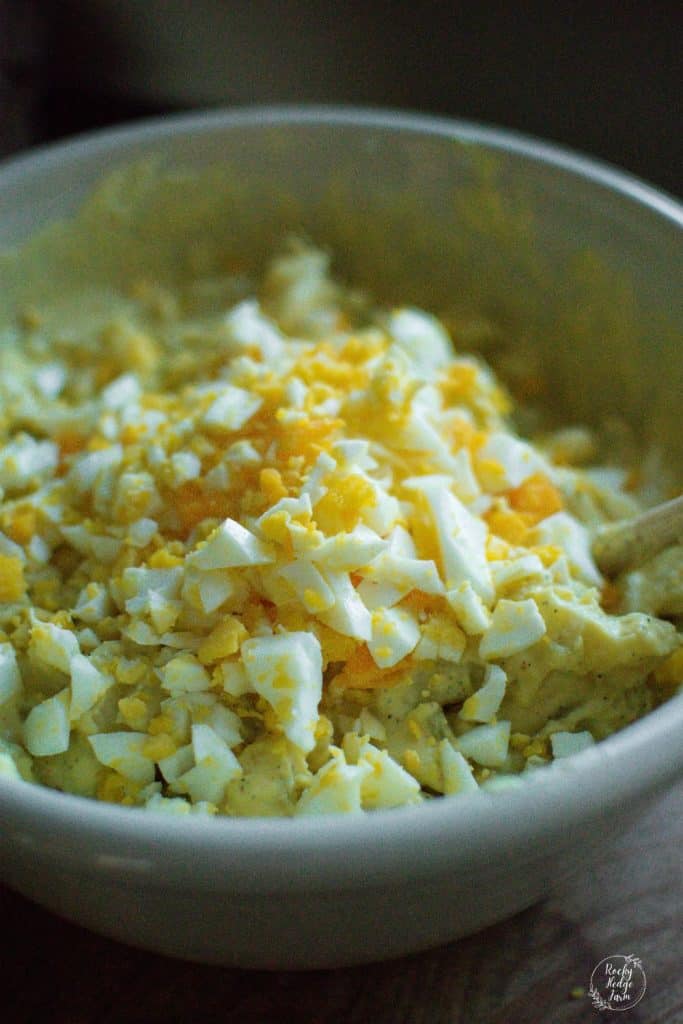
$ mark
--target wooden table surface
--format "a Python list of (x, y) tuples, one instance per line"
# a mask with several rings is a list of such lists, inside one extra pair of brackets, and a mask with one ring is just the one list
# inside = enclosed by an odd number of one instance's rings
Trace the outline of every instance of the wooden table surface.
[[(437, 950), (385, 964), (317, 972), (253, 972), (189, 964), (128, 948), (69, 924), (0, 886), (0, 930), (3, 946), (1, 968), (3, 995), (2, 1024), (184, 1024), (334, 1024), (588, 1024), (611, 1020), (625, 1024), (682, 1024), (683, 1012), (683, 785), (679, 785), (630, 828), (593, 869), (537, 906), (483, 932)], [(588, 997), (571, 990), (588, 989), (591, 971), (606, 956), (631, 953), (642, 959), (648, 988), (639, 1006), (621, 1013), (595, 1011)]]

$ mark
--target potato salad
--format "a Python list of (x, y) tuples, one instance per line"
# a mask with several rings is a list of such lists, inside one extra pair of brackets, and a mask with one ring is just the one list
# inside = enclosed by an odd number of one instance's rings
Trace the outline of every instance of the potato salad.
[(632, 474), (584, 465), (592, 438), (578, 427), (528, 442), (512, 429), (510, 398), (482, 359), (461, 352), (457, 331), (417, 308), (377, 309), (364, 294), (333, 282), (325, 253), (293, 241), (254, 282), (235, 265), (218, 278), (173, 288), (139, 280), (98, 319), (55, 328), (48, 310), (30, 309), (0, 339), (0, 774), (84, 796), (165, 813), (276, 816), (359, 813), (490, 788), (586, 748), (643, 715), (675, 691), (683, 679), (680, 625), (683, 609), (683, 549), (677, 546), (613, 582), (603, 580), (590, 551), (595, 527), (640, 509)]

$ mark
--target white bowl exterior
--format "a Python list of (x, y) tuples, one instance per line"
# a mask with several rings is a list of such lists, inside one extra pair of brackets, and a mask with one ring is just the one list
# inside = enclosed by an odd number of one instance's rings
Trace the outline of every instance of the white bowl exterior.
[[(203, 961), (255, 967), (325, 967), (396, 956), (467, 934), (530, 905), (592, 857), (607, 839), (636, 818), (642, 806), (683, 772), (683, 695), (596, 747), (536, 773), (504, 793), (483, 793), (352, 819), (296, 820), (180, 820), (97, 803), (0, 778), (0, 848), (2, 877), (29, 897), (95, 930), (149, 949)], [(168, 119), (101, 134), (7, 163), (0, 171), (0, 243), (20, 241), (46, 221), (73, 211), (83, 195), (115, 163), (127, 163), (162, 148), (169, 160), (199, 163), (219, 156), (231, 126), (319, 119), (439, 133), (488, 147), (509, 149), (625, 194), (668, 223), (683, 224), (680, 207), (647, 187), (591, 162), (513, 135), (439, 120), (369, 112), (277, 110), (199, 115)]]
[(308, 821), (177, 820), (99, 804), (22, 783), (0, 782), (3, 817), (3, 878), (25, 894), (69, 918), (106, 935), (166, 954), (207, 962), (263, 968), (332, 967), (402, 955), (468, 934), (529, 906), (591, 862), (611, 838), (636, 821), (642, 808), (680, 773), (680, 751), (683, 734), (683, 698), (679, 697), (637, 724), (566, 762), (558, 762), (504, 793), (481, 794), (350, 820), (339, 817)]

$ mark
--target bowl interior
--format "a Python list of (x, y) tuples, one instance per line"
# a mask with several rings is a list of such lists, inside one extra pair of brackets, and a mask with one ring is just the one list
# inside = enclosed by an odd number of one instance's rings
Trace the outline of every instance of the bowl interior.
[[(24, 243), (41, 227), (66, 218), (0, 261), (0, 321), (11, 321), (23, 304), (52, 304), (57, 324), (81, 312), (97, 313), (103, 290), (124, 289), (139, 276), (172, 281), (184, 275), (212, 273), (235, 258), (255, 270), (289, 233), (304, 234), (332, 251), (337, 274), (368, 289), (381, 301), (421, 304), (448, 317), (455, 327), (478, 316), (488, 325), (477, 342), (524, 398), (531, 391), (550, 422), (602, 424), (624, 420), (638, 446), (659, 445), (671, 466), (683, 463), (683, 441), (676, 414), (683, 383), (679, 343), (683, 314), (679, 284), (681, 261), (681, 208), (630, 179), (542, 145), (498, 132), (429, 119), (344, 111), (268, 110), (233, 114), (217, 113), (170, 119), (96, 136), (7, 164), (0, 173), (3, 201), (0, 222), (0, 250)], [(629, 432), (609, 427), (610, 443)]]

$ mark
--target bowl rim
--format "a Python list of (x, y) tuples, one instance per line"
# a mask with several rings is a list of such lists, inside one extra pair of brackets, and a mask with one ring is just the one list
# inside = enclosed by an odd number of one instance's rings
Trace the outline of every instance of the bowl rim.
[[(75, 868), (88, 859), (91, 870), (143, 876), (154, 884), (180, 880), (197, 888), (225, 888), (228, 863), (230, 884), (241, 890), (335, 888), (357, 888), (361, 877), (366, 885), (441, 876), (477, 856), (485, 859), (492, 873), (514, 853), (529, 855), (537, 843), (567, 845), (575, 829), (599, 827), (630, 802), (635, 812), (643, 799), (683, 774), (683, 694), (679, 694), (635, 723), (566, 761), (558, 760), (500, 792), (485, 791), (357, 816), (329, 815), (319, 818), (237, 818), (189, 816), (178, 822), (174, 816), (112, 805), (0, 777), (0, 841), (23, 845), (33, 853)], [(111, 152), (125, 156), (127, 148), (140, 142), (160, 142), (179, 133), (211, 134), (236, 128), (284, 125), (335, 125), (432, 135), (505, 151), (557, 168), (621, 194), (683, 229), (683, 204), (642, 181), (608, 164), (517, 132), (467, 121), (385, 109), (310, 105), (280, 105), (217, 109), (156, 117), (58, 142), (0, 161), (0, 191), (30, 174), (40, 178), (52, 169)]]
[(0, 183), (5, 188), (22, 178), (28, 171), (45, 172), (54, 164), (63, 165), (134, 143), (152, 139), (160, 141), (183, 131), (199, 134), (211, 133), (221, 128), (258, 127), (288, 124), (306, 125), (315, 124), (411, 131), (415, 133), (444, 137), (507, 151), (565, 170), (636, 200), (683, 228), (683, 201), (631, 173), (603, 160), (517, 130), (466, 119), (370, 106), (312, 104), (280, 104), (215, 107), (156, 116), (86, 132), (38, 146), (0, 159)]

